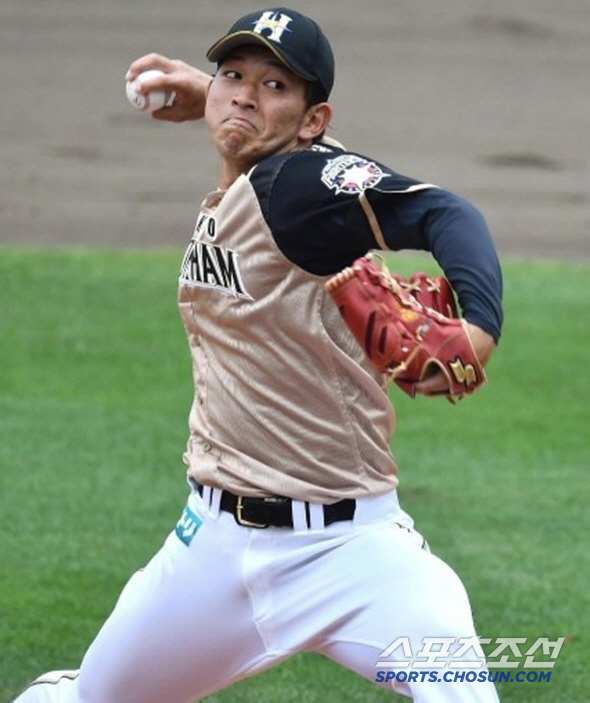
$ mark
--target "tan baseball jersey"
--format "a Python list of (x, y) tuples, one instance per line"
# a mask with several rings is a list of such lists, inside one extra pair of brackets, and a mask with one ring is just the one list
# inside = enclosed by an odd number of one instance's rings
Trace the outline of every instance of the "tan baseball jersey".
[[(369, 191), (388, 196), (397, 218), (411, 197), (436, 190), (398, 175), (364, 157), (322, 147), (270, 158), (236, 180), (227, 191), (213, 191), (204, 202), (180, 271), (179, 305), (192, 356), (195, 394), (189, 421), (190, 435), (185, 455), (189, 476), (198, 482), (249, 496), (279, 495), (324, 503), (387, 492), (397, 485), (397, 468), (389, 446), (396, 419), (381, 376), (373, 370), (323, 287), (328, 277), (377, 244), (375, 228), (382, 246), (413, 245), (413, 229), (394, 227), (367, 202)], [(427, 210), (428, 199), (420, 207)]]

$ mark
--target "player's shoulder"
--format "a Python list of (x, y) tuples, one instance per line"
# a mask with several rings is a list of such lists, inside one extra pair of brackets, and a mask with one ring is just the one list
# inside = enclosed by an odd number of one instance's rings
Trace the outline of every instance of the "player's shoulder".
[(344, 200), (352, 198), (356, 199), (364, 191), (373, 189), (388, 192), (404, 192), (426, 184), (398, 173), (389, 167), (372, 158), (339, 146), (319, 143), (308, 149), (273, 155), (257, 164), (249, 174), (250, 180), (259, 198), (263, 200), (272, 197), (288, 198), (295, 197), (299, 202), (307, 200), (311, 202), (333, 198)]

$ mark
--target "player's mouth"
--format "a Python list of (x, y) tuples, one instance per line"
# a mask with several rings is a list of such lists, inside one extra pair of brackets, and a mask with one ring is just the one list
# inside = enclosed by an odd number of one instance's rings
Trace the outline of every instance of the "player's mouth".
[(244, 117), (240, 115), (234, 115), (226, 118), (225, 123), (241, 127), (247, 130), (251, 131), (258, 132), (257, 128), (251, 121)]

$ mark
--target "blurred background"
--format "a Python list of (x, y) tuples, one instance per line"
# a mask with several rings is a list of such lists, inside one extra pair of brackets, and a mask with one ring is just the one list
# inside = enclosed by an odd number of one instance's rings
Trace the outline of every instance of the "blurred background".
[[(590, 6), (587, 0), (445, 0), (328, 0), (291, 0), (290, 6), (316, 18), (332, 42), (337, 59), (332, 136), (402, 173), (449, 188), (471, 199), (487, 217), (502, 255), (575, 259), (590, 257), (590, 128)], [(165, 125), (131, 109), (124, 95), (124, 76), (130, 61), (152, 50), (208, 69), (205, 51), (240, 15), (266, 6), (240, 0), (99, 0), (2, 0), (0, 11), (0, 243), (113, 247), (183, 247), (191, 234), (198, 206), (205, 194), (217, 184), (217, 161), (202, 124)]]

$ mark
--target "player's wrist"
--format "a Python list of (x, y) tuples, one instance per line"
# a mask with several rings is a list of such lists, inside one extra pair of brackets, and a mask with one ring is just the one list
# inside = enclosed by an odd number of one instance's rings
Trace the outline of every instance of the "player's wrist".
[(483, 367), (485, 366), (492, 354), (496, 346), (495, 338), (476, 324), (467, 322), (466, 324), (467, 332), (471, 341), (474, 351)]

